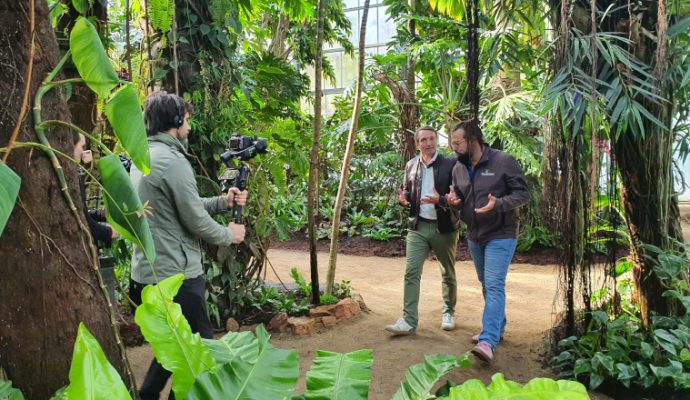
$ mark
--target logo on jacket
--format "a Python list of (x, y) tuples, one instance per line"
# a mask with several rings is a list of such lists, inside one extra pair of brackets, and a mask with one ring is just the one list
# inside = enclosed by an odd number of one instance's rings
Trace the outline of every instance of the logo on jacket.
[(486, 169), (481, 172), (481, 176), (495, 176), (495, 173), (491, 172), (487, 169)]

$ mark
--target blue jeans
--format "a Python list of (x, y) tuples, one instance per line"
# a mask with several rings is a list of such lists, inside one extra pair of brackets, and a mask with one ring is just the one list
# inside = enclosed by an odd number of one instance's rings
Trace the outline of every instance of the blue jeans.
[(506, 300), (505, 291), (505, 283), (509, 265), (512, 259), (517, 243), (517, 239), (495, 239), (483, 245), (468, 240), (468, 245), (482, 289), (485, 305), (482, 320), (482, 331), (479, 337), (479, 341), (487, 342), (495, 349), (506, 326), (505, 305)]

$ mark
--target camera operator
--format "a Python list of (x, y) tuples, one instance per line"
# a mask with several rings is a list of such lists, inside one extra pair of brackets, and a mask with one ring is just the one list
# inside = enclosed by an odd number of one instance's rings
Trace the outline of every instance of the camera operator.
[[(145, 176), (134, 164), (131, 168), (131, 179), (143, 203), (148, 203), (153, 213), (148, 219), (155, 246), (156, 256), (154, 265), (150, 265), (140, 247), (134, 245), (130, 286), (130, 298), (137, 304), (141, 304), (141, 293), (144, 286), (157, 283), (175, 274), (184, 273), (185, 279), (174, 301), (180, 304), (183, 314), (189, 322), (192, 332), (198, 332), (204, 338), (213, 338), (213, 332), (205, 301), (205, 288), (199, 239), (221, 247), (241, 243), (245, 236), (245, 226), (231, 223), (226, 227), (212, 219), (212, 215), (231, 208), (235, 205), (245, 206), (248, 193), (232, 187), (226, 195), (209, 198), (200, 198), (193, 169), (186, 157), (187, 153), (182, 143), (187, 139), (190, 130), (189, 121), (192, 106), (178, 96), (161, 91), (151, 94), (145, 101), (144, 112), (151, 162), (151, 173)], [(157, 399), (171, 374), (153, 359), (140, 391), (141, 399)]]
[[(85, 218), (95, 245), (99, 247), (110, 247), (114, 238), (118, 237), (118, 233), (108, 224), (99, 222), (105, 220), (97, 215), (103, 214), (98, 210), (92, 211), (85, 208)], [(86, 166), (90, 165), (92, 161), (92, 156), (91, 151), (85, 150), (86, 144), (86, 139), (83, 134), (79, 134), (73, 150), (74, 159), (79, 161)], [(79, 173), (80, 192), (83, 203), (86, 203), (86, 173), (80, 168)]]

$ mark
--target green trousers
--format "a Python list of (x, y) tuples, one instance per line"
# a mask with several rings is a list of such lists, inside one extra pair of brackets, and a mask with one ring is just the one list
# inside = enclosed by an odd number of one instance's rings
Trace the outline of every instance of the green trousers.
[(453, 314), (457, 298), (457, 286), (455, 270), (455, 257), (459, 232), (445, 233), (439, 233), (436, 223), (420, 221), (416, 230), (409, 230), (406, 242), (406, 257), (407, 261), (404, 284), (404, 312), (403, 316), (407, 323), (414, 327), (418, 325), (418, 308), (420, 292), (420, 282), (424, 263), (430, 250), (434, 251), (439, 262), (442, 275), (442, 291), (444, 302), (443, 312)]

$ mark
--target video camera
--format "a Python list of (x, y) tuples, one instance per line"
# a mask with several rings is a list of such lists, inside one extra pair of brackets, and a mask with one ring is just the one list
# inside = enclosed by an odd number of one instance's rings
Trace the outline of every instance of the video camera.
[[(229, 140), (226, 150), (219, 158), (226, 164), (226, 168), (218, 178), (223, 192), (227, 192), (231, 187), (235, 187), (242, 191), (247, 189), (250, 169), (243, 163), (254, 158), (259, 154), (265, 154), (267, 151), (267, 139), (263, 138), (244, 136), (235, 133)], [(241, 223), (241, 207), (236, 205), (232, 209), (233, 218), (236, 223)], [(233, 160), (237, 160), (236, 164)]]

